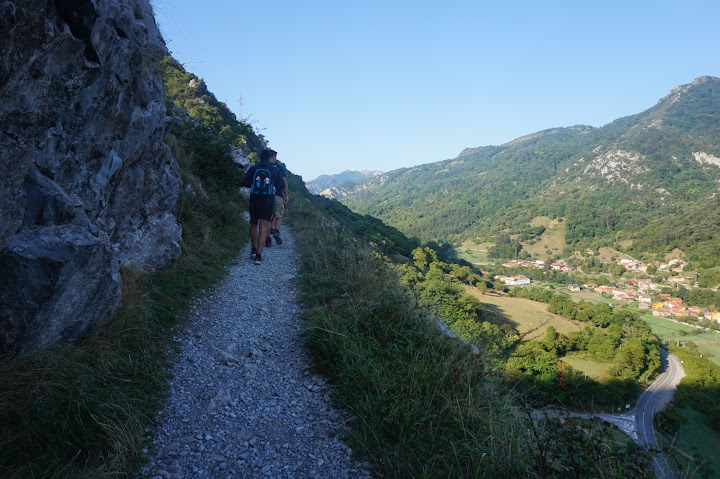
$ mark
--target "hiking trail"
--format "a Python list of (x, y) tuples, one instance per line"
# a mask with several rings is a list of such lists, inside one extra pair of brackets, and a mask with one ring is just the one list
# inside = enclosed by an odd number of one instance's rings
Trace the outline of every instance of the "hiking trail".
[(295, 281), (299, 260), (291, 230), (285, 226), (282, 231), (283, 244), (263, 250), (263, 265), (254, 265), (250, 258), (250, 245), (246, 245), (235, 264), (228, 267), (226, 278), (203, 298), (197, 299), (190, 310), (187, 328), (175, 338), (180, 350), (173, 372), (168, 399), (155, 420), (155, 431), (148, 431), (149, 445), (142, 451), (148, 462), (141, 470), (139, 478), (370, 478), (369, 465), (352, 459), (352, 450), (341, 441), (341, 433), (350, 415), (331, 406), (328, 386), (323, 378), (311, 372), (311, 359), (300, 338), (303, 326), (299, 317), (302, 308), (297, 304), (298, 290)]

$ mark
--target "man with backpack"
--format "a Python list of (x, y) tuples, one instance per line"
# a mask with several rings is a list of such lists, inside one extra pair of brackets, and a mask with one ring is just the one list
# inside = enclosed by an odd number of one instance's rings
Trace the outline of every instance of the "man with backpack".
[(249, 202), (250, 214), (251, 257), (257, 265), (263, 264), (261, 254), (269, 234), (275, 201), (276, 191), (285, 188), (285, 181), (278, 168), (271, 162), (271, 158), (277, 158), (277, 151), (266, 149), (261, 152), (260, 162), (250, 167), (243, 178), (243, 186), (250, 188), (250, 198)]
[(284, 215), (285, 207), (289, 200), (289, 191), (286, 173), (281, 165), (277, 164), (277, 157), (273, 157), (269, 161), (277, 167), (283, 177), (285, 184), (284, 189), (278, 188), (276, 190), (275, 202), (273, 219), (271, 223), (270, 235), (275, 239), (278, 245), (282, 245), (282, 240), (279, 229), (282, 223), (282, 219)]

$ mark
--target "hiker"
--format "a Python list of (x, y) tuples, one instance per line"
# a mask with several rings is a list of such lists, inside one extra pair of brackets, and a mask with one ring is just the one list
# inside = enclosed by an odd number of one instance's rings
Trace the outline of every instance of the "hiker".
[(271, 163), (277, 167), (283, 178), (285, 185), (284, 189), (276, 189), (274, 208), (273, 214), (274, 214), (273, 222), (271, 224), (271, 229), (270, 233), (278, 245), (282, 244), (282, 240), (279, 229), (282, 223), (282, 219), (285, 211), (285, 206), (288, 202), (289, 198), (289, 187), (284, 169), (281, 165), (277, 164), (277, 156), (271, 158)]
[(262, 264), (262, 252), (269, 234), (277, 189), (282, 189), (286, 188), (284, 179), (278, 168), (271, 163), (271, 158), (276, 161), (277, 152), (270, 149), (264, 149), (260, 156), (260, 162), (250, 167), (243, 178), (242, 186), (249, 187), (251, 191), (249, 203), (250, 212), (251, 259), (254, 259), (256, 265)]

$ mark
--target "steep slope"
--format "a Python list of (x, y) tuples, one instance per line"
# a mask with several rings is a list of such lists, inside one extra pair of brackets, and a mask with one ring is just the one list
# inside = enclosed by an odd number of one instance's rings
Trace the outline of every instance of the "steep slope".
[(167, 95), (168, 103), (173, 103), (206, 126), (222, 140), (229, 142), (236, 148), (243, 150), (248, 154), (253, 152), (257, 153), (264, 147), (265, 141), (262, 135), (255, 132), (250, 124), (238, 120), (235, 114), (209, 90), (203, 79), (185, 70), (182, 64), (168, 54), (158, 63)]
[(683, 215), (689, 208), (706, 208), (717, 192), (720, 175), (720, 78), (700, 77), (690, 84), (677, 87), (653, 107), (640, 114), (619, 119), (601, 128), (582, 126), (547, 130), (523, 137), (503, 145), (466, 149), (456, 159), (389, 172), (362, 183), (342, 201), (356, 211), (378, 217), (408, 234), (427, 240), (457, 241), (500, 231), (518, 233), (530, 227), (530, 220), (538, 215), (562, 218), (567, 221), (567, 243), (572, 244), (622, 236), (631, 237), (650, 222)]

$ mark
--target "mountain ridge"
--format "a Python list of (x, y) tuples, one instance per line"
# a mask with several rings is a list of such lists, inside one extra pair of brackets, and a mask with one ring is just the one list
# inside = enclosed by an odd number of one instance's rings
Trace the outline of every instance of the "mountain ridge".
[(308, 190), (312, 193), (334, 198), (341, 196), (352, 189), (356, 184), (383, 172), (376, 170), (346, 170), (340, 173), (329, 175), (321, 175), (306, 183)]
[[(453, 243), (502, 231), (513, 233), (528, 228), (533, 217), (544, 216), (567, 219), (568, 232), (567, 245), (607, 242), (611, 239), (629, 238), (655, 220), (682, 214), (688, 208), (710, 208), (720, 180), (720, 82), (717, 77), (701, 76), (689, 84), (676, 86), (652, 107), (640, 113), (620, 118), (602, 127), (580, 125), (548, 129), (526, 135), (501, 145), (466, 148), (455, 158), (391, 171), (362, 182), (340, 200), (360, 213), (373, 215), (411, 236), (416, 236), (424, 241), (437, 240)], [(707, 245), (701, 245), (703, 260), (708, 256)]]

